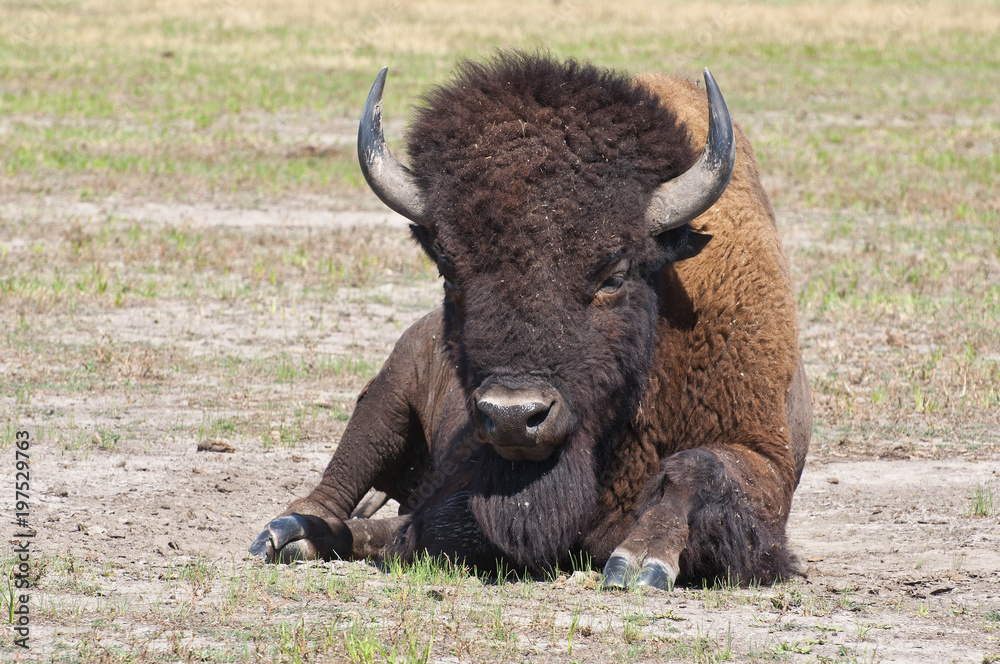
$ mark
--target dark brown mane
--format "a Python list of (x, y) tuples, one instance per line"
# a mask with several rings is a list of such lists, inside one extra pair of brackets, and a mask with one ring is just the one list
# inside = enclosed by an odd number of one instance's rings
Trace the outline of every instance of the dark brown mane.
[[(610, 194), (609, 185), (615, 185), (614, 204), (619, 208), (625, 205), (638, 213), (645, 209), (652, 189), (688, 168), (695, 159), (686, 130), (669, 109), (659, 104), (657, 98), (628, 76), (589, 65), (519, 52), (497, 54), (489, 63), (463, 62), (454, 80), (429, 92), (408, 133), (407, 147), (413, 168), (433, 210), (448, 204), (454, 219), (467, 218), (471, 211), (484, 225), (527, 213), (540, 192), (548, 201), (571, 200), (582, 208), (600, 209)], [(510, 229), (477, 227), (475, 232), (508, 231)], [(622, 200), (622, 189), (632, 194), (633, 200)], [(553, 232), (566, 232), (556, 224)], [(554, 221), (570, 222), (568, 216)]]

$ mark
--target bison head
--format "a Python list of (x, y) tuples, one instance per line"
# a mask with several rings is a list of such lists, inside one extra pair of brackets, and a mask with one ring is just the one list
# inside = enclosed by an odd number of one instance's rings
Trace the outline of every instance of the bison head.
[(596, 482), (594, 467), (636, 409), (651, 367), (658, 314), (658, 274), (665, 263), (695, 255), (708, 240), (686, 224), (711, 206), (728, 184), (735, 155), (732, 128), (723, 98), (706, 69), (711, 128), (704, 153), (697, 160), (686, 130), (666, 105), (629, 78), (589, 66), (526, 55), (500, 55), (491, 64), (464, 64), (455, 81), (430, 93), (410, 129), (407, 147), (413, 171), (399, 163), (386, 147), (381, 127), (381, 100), (387, 69), (381, 71), (368, 96), (359, 131), (359, 157), (367, 182), (384, 203), (412, 221), (412, 233), (444, 277), (445, 334), (481, 438), (495, 453), (482, 468), (484, 474), (505, 474), (504, 468), (533, 466), (532, 477), (570, 473), (579, 480), (575, 467)]

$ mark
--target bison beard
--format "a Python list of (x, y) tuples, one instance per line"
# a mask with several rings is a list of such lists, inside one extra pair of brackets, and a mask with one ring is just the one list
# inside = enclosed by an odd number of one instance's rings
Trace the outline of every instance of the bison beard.
[[(578, 425), (559, 451), (550, 459), (540, 462), (506, 460), (486, 445), (474, 455), (466, 476), (470, 478), (468, 508), (488, 546), (490, 561), (501, 555), (508, 564), (536, 573), (569, 560), (571, 553), (579, 549), (583, 534), (590, 530), (600, 496), (608, 479), (600, 470), (609, 467), (620, 432), (626, 429), (638, 406), (650, 367), (654, 337), (649, 331), (653, 328), (655, 301), (646, 302), (647, 325), (622, 330), (623, 336), (631, 341), (598, 366), (589, 367), (560, 389), (576, 413)], [(606, 371), (608, 365), (616, 367), (617, 371)], [(637, 295), (635, 305), (643, 301)], [(642, 319), (638, 314), (632, 322)], [(465, 358), (458, 358), (463, 366)]]
[(568, 559), (593, 516), (598, 498), (598, 490), (594, 456), (586, 443), (579, 436), (553, 458), (542, 462), (507, 461), (488, 448), (482, 446), (454, 477), (466, 484), (445, 486), (420, 509), (387, 552), (388, 556), (410, 560), (416, 554), (424, 551), (431, 555), (443, 555), (479, 568), (480, 572), (491, 573), (499, 560), (516, 569), (537, 573)]
[(472, 487), (469, 506), (484, 535), (512, 565), (537, 572), (567, 559), (592, 517), (598, 496), (594, 459), (588, 446), (578, 437), (552, 461), (539, 463), (506, 461), (490, 450), (483, 454), (483, 463)]

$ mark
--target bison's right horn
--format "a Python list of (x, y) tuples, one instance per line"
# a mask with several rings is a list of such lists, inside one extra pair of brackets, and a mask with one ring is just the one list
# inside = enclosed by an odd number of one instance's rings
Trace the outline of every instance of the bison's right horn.
[(711, 73), (706, 67), (704, 71), (709, 108), (709, 126), (706, 144), (703, 152), (696, 164), (683, 174), (658, 186), (646, 211), (646, 219), (651, 235), (655, 236), (688, 223), (709, 209), (720, 197), (729, 183), (735, 163), (735, 145), (733, 128), (726, 103)]
[(413, 173), (393, 156), (385, 142), (382, 126), (382, 98), (388, 67), (384, 67), (376, 78), (366, 100), (359, 126), (358, 139), (358, 155), (362, 172), (370, 188), (388, 207), (419, 225), (423, 224), (425, 205)]

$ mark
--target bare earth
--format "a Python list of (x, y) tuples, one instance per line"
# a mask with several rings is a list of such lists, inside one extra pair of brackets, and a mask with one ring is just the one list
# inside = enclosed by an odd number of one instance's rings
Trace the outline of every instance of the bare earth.
[[(244, 561), (249, 543), (268, 520), (316, 483), (345, 425), (336, 408), (349, 408), (358, 384), (329, 388), (310, 382), (282, 382), (250, 374), (238, 388), (222, 388), (174, 377), (162, 382), (130, 345), (141, 341), (151, 354), (166, 348), (195, 362), (220, 357), (260, 357), (282, 352), (384, 357), (401, 330), (436, 305), (439, 284), (428, 279), (343, 288), (327, 311), (303, 298), (293, 309), (283, 303), (222, 299), (151, 298), (119, 308), (88, 306), (37, 323), (41, 340), (102, 339), (111, 350), (107, 363), (132, 380), (120, 388), (74, 391), (37, 387), (17, 426), (31, 427), (36, 439), (32, 451), (32, 520), (38, 531), (34, 554), (39, 561), (68, 556), (92, 570), (103, 570), (91, 591), (54, 582), (55, 568), (41, 575), (32, 652), (14, 654), (19, 660), (64, 656), (69, 645), (83, 641), (105, 646), (147, 640), (150, 651), (169, 650), (169, 641), (158, 621), (144, 618), (172, 602), (191, 602), (193, 624), (214, 619), (211, 607), (223, 603), (221, 584), (188, 598), (165, 589), (161, 574), (200, 557), (237, 570), (261, 564)], [(724, 590), (712, 595), (696, 587), (642, 595), (642, 609), (650, 618), (640, 629), (682, 637), (705, 637), (731, 650), (732, 660), (930, 662), (993, 662), (1000, 652), (1000, 525), (996, 516), (970, 516), (970, 489), (978, 482), (995, 487), (1000, 473), (1000, 457), (986, 451), (915, 458), (911, 448), (879, 440), (866, 454), (849, 456), (834, 445), (818, 446), (806, 466), (787, 531), (807, 576), (772, 588)], [(545, 661), (601, 661), (604, 633), (620, 629), (604, 618), (624, 601), (618, 593), (604, 593), (561, 579), (538, 581), (532, 598), (509, 597), (509, 619), (520, 625), (518, 647), (526, 659)], [(55, 227), (71, 218), (88, 224), (110, 212), (149, 224), (303, 233), (379, 224), (384, 233), (403, 237), (405, 224), (382, 213), (263, 209), (72, 203), (55, 201), (43, 216)], [(271, 435), (244, 431), (212, 436), (234, 445), (233, 453), (197, 452), (198, 425), (217, 417), (258, 411), (273, 400)], [(567, 621), (571, 607), (583, 604), (586, 629), (576, 640), (572, 658), (529, 618), (539, 602), (552, 608), (554, 626)], [(78, 449), (46, 440), (49, 433), (69, 427), (93, 432), (124, 432), (117, 446), (82, 441)], [(275, 445), (293, 406), (309, 406), (305, 440)], [(325, 574), (357, 574), (366, 589), (386, 581), (363, 562), (318, 565)], [(103, 607), (121, 606), (109, 625), (93, 626)], [(462, 661), (462, 652), (450, 656), (443, 639), (432, 661)], [(808, 232), (806, 224), (792, 221), (783, 229), (787, 237)], [(4, 371), (26, 370), (21, 360), (6, 354)], [(308, 600), (308, 611), (325, 610), (334, 602)], [(362, 587), (353, 601), (362, 607), (367, 594)], [(807, 350), (807, 361), (816, 372), (818, 359)], [(350, 598), (334, 608), (350, 611)], [(256, 599), (242, 608), (257, 612)], [(6, 467), (14, 449), (3, 451)]]

